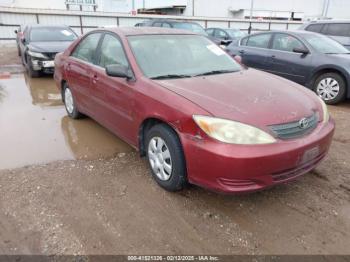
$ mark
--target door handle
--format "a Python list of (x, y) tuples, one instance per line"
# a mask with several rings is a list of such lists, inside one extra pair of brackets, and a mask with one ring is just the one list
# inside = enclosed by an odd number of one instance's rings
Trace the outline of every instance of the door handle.
[(246, 52), (243, 50), (239, 50), (240, 55), (241, 54), (244, 54)]

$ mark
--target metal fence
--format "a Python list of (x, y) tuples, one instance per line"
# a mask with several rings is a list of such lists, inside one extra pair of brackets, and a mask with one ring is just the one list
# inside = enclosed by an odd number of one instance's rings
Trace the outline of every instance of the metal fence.
[(221, 18), (201, 17), (173, 16), (145, 15), (131, 15), (123, 13), (94, 12), (55, 10), (31, 9), (0, 7), (0, 42), (13, 42), (15, 38), (14, 30), (20, 25), (27, 24), (69, 25), (76, 33), (81, 34), (88, 32), (90, 30), (103, 26), (133, 26), (137, 23), (154, 18), (161, 18), (176, 19), (192, 21), (199, 23), (205, 28), (213, 27), (232, 28), (236, 28), (247, 31), (250, 26), (252, 27), (252, 32), (275, 30), (282, 30), (297, 29), (301, 24), (301, 22), (278, 20), (262, 20), (264, 21), (254, 20)]

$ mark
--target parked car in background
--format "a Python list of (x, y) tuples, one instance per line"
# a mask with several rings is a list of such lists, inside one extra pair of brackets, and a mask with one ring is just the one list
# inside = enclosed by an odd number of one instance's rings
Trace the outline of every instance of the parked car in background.
[(297, 84), (254, 69), (247, 70), (241, 66), (229, 55), (206, 37), (189, 31), (160, 28), (144, 28), (123, 28), (96, 30), (90, 32), (74, 43), (63, 53), (58, 54), (55, 59), (56, 67), (54, 77), (56, 84), (60, 91), (68, 115), (72, 118), (79, 118), (81, 114), (90, 116), (137, 149), (141, 155), (147, 157), (152, 175), (158, 184), (169, 191), (181, 190), (188, 182), (207, 188), (228, 193), (254, 191), (291, 180), (315, 168), (327, 153), (333, 136), (334, 122), (330, 119), (325, 103), (312, 92)]
[(42, 72), (53, 73), (54, 69), (54, 59), (56, 54), (65, 50), (77, 37), (76, 33), (71, 28), (67, 26), (30, 25), (29, 25), (27, 25), (19, 42), (19, 51), (22, 58), (22, 62), (26, 69), (30, 77), (38, 77)]
[(226, 29), (222, 28), (207, 28), (205, 30), (211, 39), (215, 41), (220, 41), (220, 44), (225, 45), (225, 46), (231, 43), (232, 42), (236, 42), (241, 38), (247, 35), (248, 34), (238, 29), (230, 28)]
[(198, 34), (205, 35), (207, 36), (207, 34), (203, 27), (199, 24), (195, 22), (183, 21), (179, 20), (163, 19), (153, 19), (151, 20), (145, 21), (141, 23), (138, 23), (134, 26), (139, 27), (159, 27), (170, 28), (188, 30)]
[(337, 42), (323, 35), (311, 32), (303, 31), (275, 31), (250, 35), (241, 39), (237, 44), (233, 43), (227, 47), (227, 52), (234, 56), (239, 55), (246, 66), (257, 68), (286, 78), (303, 85), (313, 90), (328, 104), (335, 104), (350, 96), (350, 57), (349, 50)]
[(23, 33), (25, 29), (25, 26), (23, 25), (21, 25), (17, 28), (19, 29), (14, 30), (14, 32), (16, 35), (16, 43), (18, 52), (18, 56), (21, 56), (20, 47), (20, 43), (24, 37), (24, 34)]
[(313, 21), (309, 23), (304, 24), (300, 29), (303, 30), (319, 33), (326, 35), (337, 41), (343, 45), (348, 49), (350, 50), (350, 21), (348, 20), (321, 20), (317, 21)]

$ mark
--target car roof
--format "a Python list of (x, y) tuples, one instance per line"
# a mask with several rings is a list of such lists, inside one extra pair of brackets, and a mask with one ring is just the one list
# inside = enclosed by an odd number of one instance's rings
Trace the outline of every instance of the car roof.
[(108, 28), (98, 29), (96, 30), (101, 30), (114, 32), (120, 35), (128, 36), (139, 35), (162, 35), (160, 34), (167, 35), (172, 35), (170, 34), (176, 35), (180, 35), (178, 34), (185, 35), (197, 35), (197, 34), (188, 30), (173, 29), (158, 27), (115, 27), (113, 28)]
[(182, 23), (195, 24), (199, 25), (200, 24), (194, 21), (184, 20), (178, 20), (163, 18), (157, 18), (155, 19), (147, 20), (146, 23), (162, 22), (175, 23)]
[(69, 28), (69, 26), (65, 25), (48, 25), (34, 24), (30, 24), (26, 26), (29, 26), (27, 27), (34, 28)]
[(296, 30), (273, 30), (269, 31), (261, 32), (252, 34), (250, 35), (254, 35), (268, 33), (286, 33), (292, 35), (300, 36), (305, 35), (320, 35), (319, 33), (311, 32), (312, 31)]
[(228, 28), (214, 27), (208, 27), (210, 28), (206, 28), (205, 30), (210, 29), (214, 29), (229, 30), (240, 31), (240, 29), (238, 28)]

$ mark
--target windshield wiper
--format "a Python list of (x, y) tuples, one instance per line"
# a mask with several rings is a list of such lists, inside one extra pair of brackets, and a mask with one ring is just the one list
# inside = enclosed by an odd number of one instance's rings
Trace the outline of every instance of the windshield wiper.
[(229, 73), (238, 72), (234, 70), (212, 70), (214, 71), (210, 71), (202, 73), (195, 75), (196, 76), (204, 76), (209, 75), (222, 74)]
[(183, 78), (188, 78), (192, 77), (191, 75), (175, 74), (170, 74), (166, 75), (162, 75), (149, 78), (151, 79), (156, 80), (164, 79), (168, 79)]

